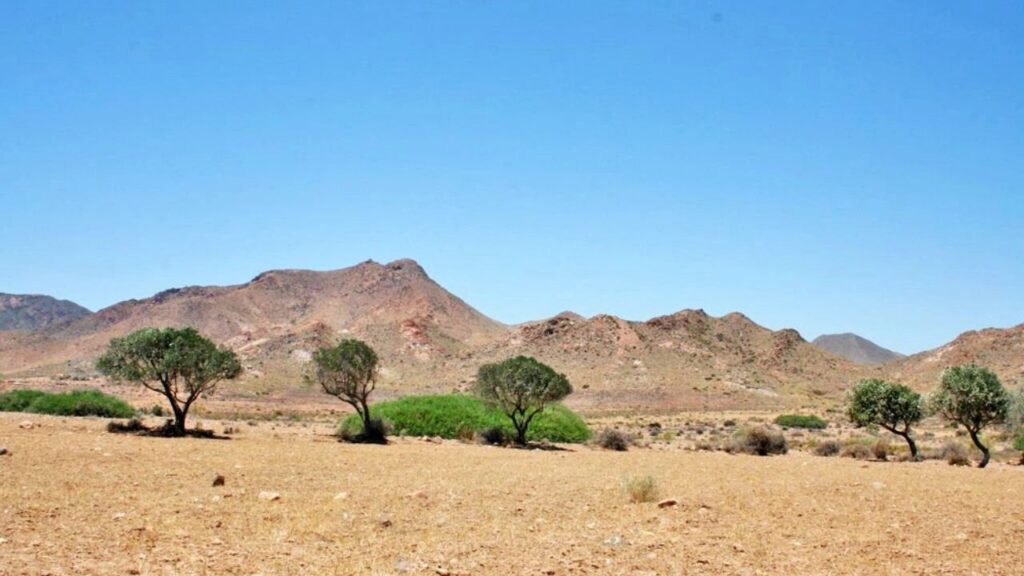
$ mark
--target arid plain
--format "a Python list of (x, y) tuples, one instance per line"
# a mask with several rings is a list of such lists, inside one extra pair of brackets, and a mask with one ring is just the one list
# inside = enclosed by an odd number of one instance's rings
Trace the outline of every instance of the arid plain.
[[(457, 442), (399, 438), (387, 446), (347, 445), (333, 439), (331, 422), (200, 422), (207, 429), (232, 432), (228, 440), (151, 438), (107, 433), (103, 419), (64, 418), (0, 413), (0, 436), (11, 453), (0, 460), (0, 573), (7, 575), (66, 574), (266, 574), (1019, 574), (1024, 572), (1024, 508), (1024, 468), (999, 462), (983, 470), (947, 466), (944, 462), (901, 463), (818, 457), (795, 450), (784, 456), (762, 457), (650, 447), (615, 453), (588, 446), (566, 446), (548, 450), (504, 449)], [(622, 482), (641, 474), (655, 478), (660, 500), (676, 500), (675, 506), (629, 502)], [(225, 476), (224, 486), (212, 486), (216, 474)]]

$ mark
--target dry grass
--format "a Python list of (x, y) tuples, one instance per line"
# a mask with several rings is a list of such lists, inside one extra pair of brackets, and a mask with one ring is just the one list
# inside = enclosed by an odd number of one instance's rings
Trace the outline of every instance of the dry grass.
[[(1024, 469), (996, 464), (985, 470), (951, 467), (937, 461), (916, 464), (872, 463), (795, 453), (774, 458), (653, 449), (616, 453), (580, 446), (567, 451), (525, 451), (446, 442), (399, 440), (390, 446), (345, 445), (328, 438), (333, 426), (243, 426), (232, 440), (145, 438), (105, 433), (103, 421), (0, 414), (0, 439), (13, 453), (0, 459), (0, 574), (282, 575), (299, 574), (963, 574), (1024, 574), (1020, 544), (1024, 539)], [(662, 493), (679, 500), (679, 506), (661, 509), (652, 504), (631, 504), (623, 496), (620, 480), (639, 470), (656, 477)], [(278, 501), (260, 500), (260, 491), (278, 492)], [(26, 431), (17, 424), (29, 418), (41, 426)], [(227, 478), (223, 488), (210, 485), (218, 472)]]

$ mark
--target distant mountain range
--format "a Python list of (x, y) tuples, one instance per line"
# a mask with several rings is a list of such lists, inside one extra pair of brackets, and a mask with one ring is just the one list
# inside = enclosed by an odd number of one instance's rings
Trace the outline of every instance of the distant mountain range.
[(1011, 380), (1023, 377), (1024, 325), (1007, 331), (983, 331), (978, 338), (966, 335), (942, 349), (874, 366), (858, 363), (881, 358), (868, 341), (856, 338), (837, 349), (809, 344), (793, 329), (771, 331), (737, 312), (716, 318), (700, 310), (685, 310), (644, 321), (631, 321), (604, 314), (586, 318), (568, 311), (548, 319), (511, 326), (490, 319), (433, 281), (416, 261), (400, 260), (386, 264), (370, 261), (335, 271), (279, 270), (262, 273), (247, 283), (231, 286), (187, 287), (164, 291), (148, 299), (124, 301), (98, 312), (41, 324), (32, 331), (0, 331), (0, 372), (7, 376), (94, 374), (93, 362), (112, 338), (146, 326), (192, 326), (215, 340), (237, 350), (246, 370), (235, 390), (257, 389), (279, 393), (300, 389), (313, 349), (345, 337), (359, 337), (374, 346), (382, 357), (381, 393), (467, 390), (480, 364), (519, 354), (532, 355), (567, 374), (577, 390), (570, 402), (588, 410), (664, 410), (796, 407), (838, 397), (854, 380), (871, 375), (900, 376), (918, 387), (931, 388), (944, 365), (974, 358), (987, 363)]
[(856, 363), (869, 365), (884, 364), (904, 357), (904, 355), (881, 347), (864, 338), (852, 333), (832, 334), (819, 336), (812, 341), (813, 345), (821, 349)]
[(57, 325), (64, 324), (91, 314), (89, 310), (85, 308), (67, 300), (59, 300), (49, 296), (41, 295), (17, 295), (0, 293), (0, 330), (37, 330)]

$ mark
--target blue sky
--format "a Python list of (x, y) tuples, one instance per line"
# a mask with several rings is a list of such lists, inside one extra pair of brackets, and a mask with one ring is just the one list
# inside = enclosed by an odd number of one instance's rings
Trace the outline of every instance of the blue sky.
[(905, 353), (941, 345), (966, 329), (1024, 323), (1024, 4), (1017, 2), (587, 2), (126, 2), (4, 2), (0, 17), (0, 292), (53, 294), (96, 309), (179, 285), (240, 283), (269, 268), (340, 268), (368, 259), (415, 258), (443, 285), (498, 321), (515, 323), (571, 309), (586, 315), (607, 312), (638, 320), (691, 307), (719, 315), (738, 310), (770, 328), (794, 327), (809, 339), (821, 333), (853, 331)]

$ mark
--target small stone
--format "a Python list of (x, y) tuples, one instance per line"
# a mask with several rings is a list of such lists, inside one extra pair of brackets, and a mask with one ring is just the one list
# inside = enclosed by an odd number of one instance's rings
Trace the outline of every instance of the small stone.
[(127, 515), (126, 513), (122, 512), (118, 512), (113, 515), (113, 519), (115, 520), (119, 520), (124, 519)]
[(622, 541), (621, 536), (615, 535), (603, 541), (604, 545), (613, 546), (617, 546), (621, 545)]
[(384, 528), (388, 528), (392, 526), (393, 524), (391, 520), (389, 519), (384, 519), (380, 521), (380, 526)]
[(279, 500), (281, 496), (278, 492), (268, 491), (261, 491), (258, 495), (258, 499), (266, 501), (275, 501)]
[(212, 487), (219, 487), (225, 485), (225, 477), (220, 474), (216, 474), (212, 482)]
[(342, 491), (344, 492), (340, 492), (335, 495), (334, 500), (344, 500), (349, 498), (349, 494), (350, 493)]
[(36, 425), (31, 421), (24, 421), (19, 424), (20, 429), (31, 430)]
[(670, 499), (665, 499), (658, 502), (657, 506), (660, 508), (667, 508), (676, 506), (679, 502), (675, 499)]
[(8, 455), (10, 454), (9, 450), (5, 447), (0, 447), (0, 455)]
[(408, 497), (412, 499), (424, 499), (428, 497), (425, 492), (421, 490), (417, 490), (408, 494)]

